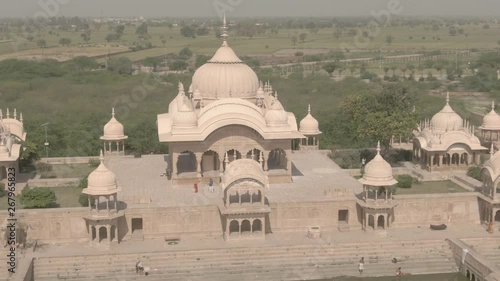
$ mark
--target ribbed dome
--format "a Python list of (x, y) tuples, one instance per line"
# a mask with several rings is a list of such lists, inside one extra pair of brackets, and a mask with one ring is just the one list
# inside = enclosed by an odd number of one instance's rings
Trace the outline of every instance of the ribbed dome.
[(304, 134), (310, 135), (314, 135), (322, 133), (319, 130), (319, 124), (317, 120), (311, 115), (311, 108), (309, 104), (308, 109), (308, 114), (300, 121), (299, 126), (299, 131)]
[(211, 100), (233, 97), (236, 98), (255, 98), (259, 86), (259, 82), (256, 73), (242, 61), (227, 44), (227, 28), (225, 16), (223, 22), (223, 33), (221, 37), (224, 39), (222, 46), (216, 51), (215, 55), (195, 72), (192, 79), (192, 89), (199, 89), (202, 97)]
[(116, 179), (115, 174), (106, 167), (103, 162), (104, 159), (102, 155), (102, 150), (101, 152), (100, 161), (101, 161), (100, 165), (88, 176), (88, 187), (82, 191), (87, 194), (102, 195), (107, 195), (115, 193), (120, 190), (119, 189), (116, 184)]
[(463, 127), (463, 119), (453, 110), (449, 104), (449, 94), (447, 94), (446, 103), (443, 109), (434, 115), (431, 120), (431, 125), (433, 130), (446, 131), (453, 131), (458, 130)]
[(122, 124), (115, 119), (115, 116), (114, 109), (113, 107), (112, 113), (112, 117), (108, 123), (104, 125), (104, 133), (103, 137), (107, 139), (114, 139), (114, 138), (118, 139), (123, 138), (125, 137), (124, 132), (124, 128)]
[(363, 178), (359, 179), (362, 184), (374, 186), (390, 186), (396, 184), (397, 182), (393, 177), (392, 173), (392, 169), (389, 163), (383, 159), (380, 153), (380, 141), (377, 146), (377, 154), (370, 162), (365, 165), (364, 171)]
[(483, 129), (496, 130), (500, 130), (500, 116), (495, 112), (494, 107), (494, 100), (492, 103), (492, 109), (488, 114), (484, 116), (483, 121), (481, 128)]
[(273, 99), (270, 106), (265, 114), (265, 116), (266, 124), (270, 127), (285, 126), (288, 122), (288, 115), (281, 104), (278, 100), (273, 98)]

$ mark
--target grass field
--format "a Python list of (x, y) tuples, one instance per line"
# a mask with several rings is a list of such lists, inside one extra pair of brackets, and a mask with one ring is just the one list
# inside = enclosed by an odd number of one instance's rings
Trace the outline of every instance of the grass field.
[[(390, 26), (380, 28), (380, 33), (372, 33), (373, 42), (366, 38), (351, 36), (342, 36), (337, 39), (332, 35), (337, 28), (322, 28), (315, 34), (305, 29), (278, 29), (278, 34), (272, 34), (268, 33), (251, 38), (235, 36), (230, 30), (229, 44), (240, 55), (265, 54), (271, 54), (286, 49), (324, 49), (328, 50), (361, 49), (368, 51), (375, 51), (403, 53), (413, 53), (431, 50), (462, 50), (475, 48), (482, 49), (491, 49), (499, 47), (497, 42), (500, 37), (500, 24), (490, 24), (490, 28), (486, 29), (481, 25), (470, 24), (462, 26), (464, 33), (454, 36), (449, 35), (448, 28), (442, 27), (437, 31), (430, 30), (428, 26), (419, 26), (412, 28), (408, 26)], [(148, 27), (149, 40), (156, 48), (126, 55), (135, 60), (144, 58), (148, 56), (160, 56), (166, 53), (176, 53), (188, 45), (196, 53), (211, 54), (222, 43), (213, 34), (191, 38), (183, 37), (180, 33), (180, 27)], [(0, 33), (0, 38), (12, 40), (0, 44), (0, 55), (13, 53), (25, 50), (39, 49), (36, 42), (40, 39), (46, 40), (48, 49), (59, 47), (59, 38), (69, 38), (72, 42), (70, 49), (78, 48), (79, 45), (84, 44), (80, 36), (81, 32), (73, 32), (59, 31), (49, 34), (50, 28), (46, 27), (33, 34), (34, 38), (31, 43), (26, 39), (27, 34), (12, 31), (8, 33)], [(93, 30), (88, 45), (105, 44), (109, 47), (114, 46), (126, 47), (138, 40), (133, 26), (127, 26), (120, 41), (108, 43), (105, 39), (106, 35), (112, 32), (107, 26), (103, 26), (98, 30)], [(307, 34), (305, 41), (293, 45), (289, 37), (303, 33)], [(390, 34), (394, 39), (391, 44), (386, 43), (386, 38)], [(161, 42), (162, 38), (166, 41), (165, 45)]]
[(456, 184), (449, 180), (444, 181), (430, 181), (414, 183), (411, 188), (397, 188), (395, 195), (402, 195), (421, 194), (425, 194), (448, 193), (454, 193), (469, 192), (469, 191)]
[(89, 173), (93, 171), (97, 167), (92, 167), (88, 164), (70, 164), (66, 165), (52, 165), (52, 171), (44, 172), (41, 173), (41, 178), (49, 178), (53, 177), (60, 178), (82, 178), (86, 177)]

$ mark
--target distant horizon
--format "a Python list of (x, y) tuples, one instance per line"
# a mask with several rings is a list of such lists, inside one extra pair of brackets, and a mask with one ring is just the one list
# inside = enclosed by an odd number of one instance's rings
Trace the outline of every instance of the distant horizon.
[(148, 0), (144, 1), (134, 0), (25, 0), (21, 1), (11, 0), (0, 0), (1, 7), (0, 12), (0, 18), (28, 18), (37, 15), (57, 16), (93, 18), (109, 17), (124, 18), (142, 17), (147, 18), (203, 18), (220, 17), (224, 11), (230, 18), (287, 17), (317, 18), (334, 17), (368, 17), (378, 13), (385, 12), (392, 9), (394, 15), (417, 17), (500, 17), (500, 0), (479, 0), (475, 1), (455, 0), (362, 0), (355, 1), (345, 0), (206, 0)]

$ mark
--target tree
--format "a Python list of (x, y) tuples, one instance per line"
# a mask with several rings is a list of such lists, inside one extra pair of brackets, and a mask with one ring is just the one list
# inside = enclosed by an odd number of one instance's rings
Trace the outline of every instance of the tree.
[(30, 34), (31, 35), (29, 35), (25, 38), (30, 42), (32, 42), (34, 40), (34, 36)]
[(294, 35), (290, 37), (291, 42), (293, 46), (295, 46), (297, 42), (297, 37), (298, 36)]
[(112, 33), (108, 34), (105, 38), (106, 41), (108, 42), (115, 41), (120, 39), (120, 35), (119, 37), (116, 33)]
[(205, 55), (198, 55), (196, 56), (195, 67), (197, 68), (205, 64), (205, 63), (211, 58)]
[(196, 37), (195, 32), (196, 34), (196, 30), (193, 27), (189, 26), (186, 25), (181, 28), (180, 32), (182, 36), (190, 38), (194, 38)]
[(204, 36), (209, 34), (209, 29), (206, 27), (199, 27), (196, 31), (196, 35), (199, 36)]
[(90, 34), (91, 36), (90, 32), (84, 32), (83, 34), (82, 32), (80, 36), (84, 42), (87, 43), (90, 41), (91, 37)]
[(132, 72), (132, 63), (130, 59), (126, 57), (113, 57), (109, 59), (108, 64), (108, 70), (112, 71), (117, 72), (120, 74), (131, 74)]
[(33, 208), (46, 208), (55, 207), (56, 197), (54, 192), (48, 188), (44, 188), (38, 187), (39, 188), (26, 189), (21, 193), (20, 200), (24, 207), (28, 209)]
[(125, 26), (123, 25), (119, 25), (115, 27), (114, 30), (116, 34), (117, 34), (120, 39), (122, 35), (123, 35), (125, 30)]
[(59, 44), (63, 46), (67, 46), (71, 44), (71, 39), (67, 38), (62, 38), (59, 40)]
[(390, 69), (389, 67), (385, 67), (383, 68), (385, 76), (387, 76), (387, 74)]
[(95, 59), (85, 56), (78, 56), (65, 63), (65, 65), (75, 72), (80, 71), (87, 71), (97, 69), (99, 65), (96, 61)]
[(357, 65), (353, 64), (349, 67), (349, 70), (351, 74), (351, 76), (353, 76), (357, 69)]
[(398, 136), (409, 136), (415, 128), (419, 117), (417, 113), (412, 110), (414, 104), (418, 93), (413, 88), (401, 83), (394, 84), (386, 84), (376, 94), (354, 94), (348, 97), (341, 103), (340, 112), (346, 119), (349, 124), (345, 124), (349, 127), (360, 137), (368, 139), (374, 143), (378, 140), (387, 148), (390, 140), (393, 135)]
[(177, 71), (184, 70), (188, 67), (188, 63), (186, 61), (182, 60), (176, 60), (172, 61), (169, 61), (168, 66), (170, 70)]
[(391, 45), (394, 40), (394, 36), (390, 35), (387, 35), (386, 38), (386, 40), (385, 40), (388, 45)]
[(304, 43), (307, 36), (307, 34), (305, 33), (301, 33), (299, 36), (300, 41), (303, 43)]
[(328, 62), (324, 64), (323, 63), (322, 69), (326, 71), (329, 75), (330, 76), (332, 76), (333, 72), (338, 68), (338, 65), (334, 62)]
[(153, 67), (153, 71), (156, 71), (157, 66), (162, 62), (162, 59), (159, 57), (148, 57), (144, 59), (143, 64), (144, 66)]
[(147, 34), (148, 32), (148, 27), (147, 23), (144, 22), (140, 24), (136, 29), (136, 34), (141, 35), (139, 36), (143, 36)]
[(184, 47), (179, 53), (179, 57), (182, 59), (187, 60), (185, 59), (189, 59), (193, 56), (193, 52), (187, 47)]
[(37, 46), (41, 48), (45, 48), (47, 44), (45, 39), (39, 39), (37, 42)]

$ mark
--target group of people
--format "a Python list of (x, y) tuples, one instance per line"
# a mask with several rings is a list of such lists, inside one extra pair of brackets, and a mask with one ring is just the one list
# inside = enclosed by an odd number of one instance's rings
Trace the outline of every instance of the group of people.
[[(360, 275), (363, 274), (364, 268), (364, 257), (361, 257), (360, 261), (359, 262), (358, 268)], [(396, 271), (396, 276), (406, 276), (411, 274), (404, 272), (403, 273), (400, 266)], [(392, 261), (393, 263), (397, 263), (397, 259), (395, 258), (393, 258)]]
[(149, 274), (149, 270), (151, 270), (147, 267), (144, 267), (142, 263), (143, 262), (139, 260), (139, 262), (138, 260), (135, 266), (137, 275), (138, 274), (144, 274), (146, 276), (150, 275)]
[[(212, 178), (210, 178), (208, 185), (209, 192), (213, 193), (214, 191), (214, 182)], [(197, 179), (194, 183), (194, 192), (197, 193), (198, 193), (198, 181)]]

